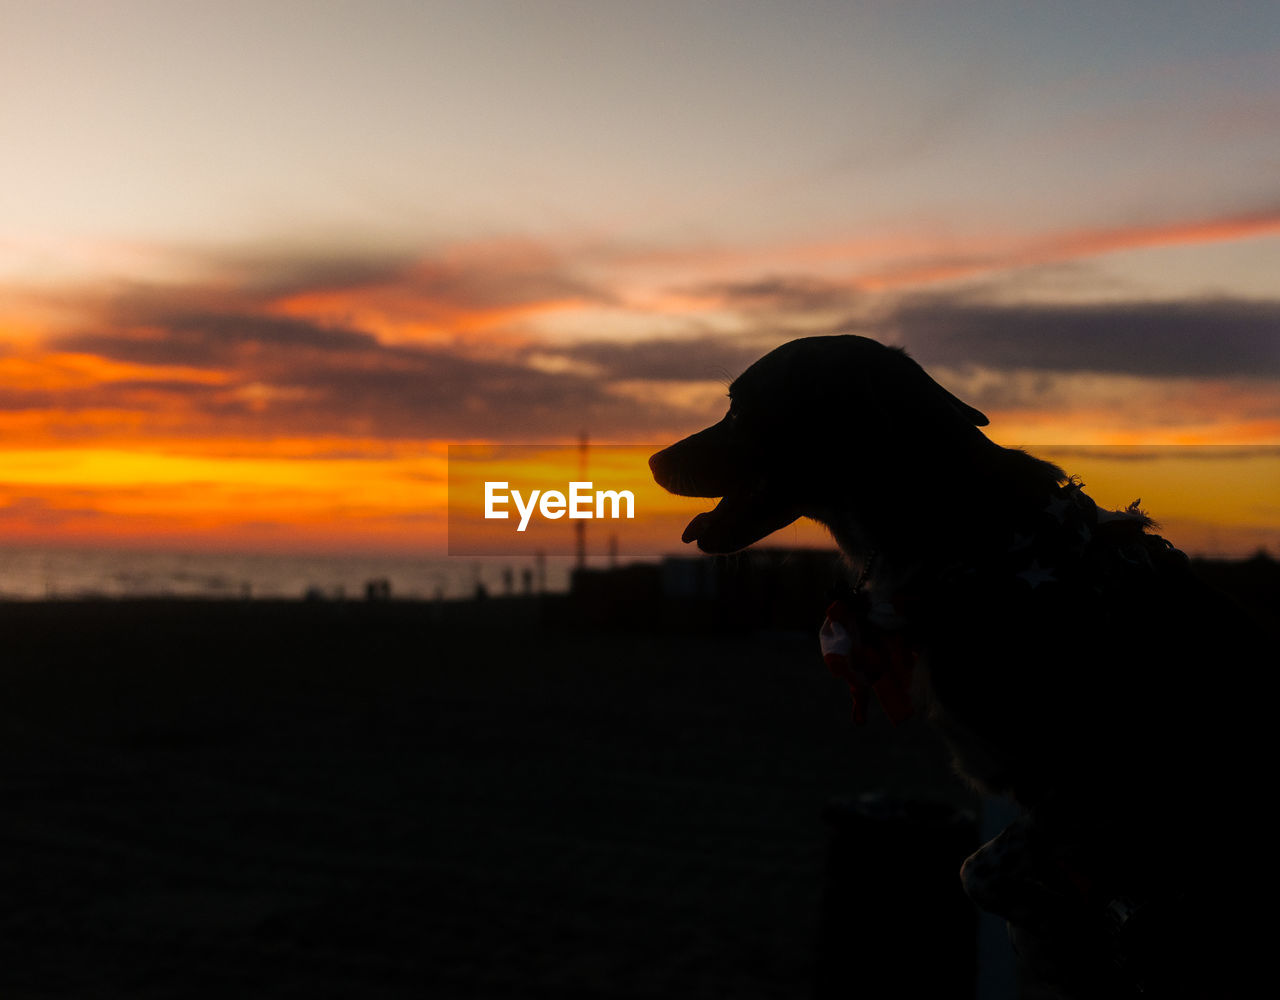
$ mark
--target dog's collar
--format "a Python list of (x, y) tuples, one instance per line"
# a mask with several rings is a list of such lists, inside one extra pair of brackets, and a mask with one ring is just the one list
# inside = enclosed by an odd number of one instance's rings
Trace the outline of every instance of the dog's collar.
[(865, 559), (858, 575), (853, 585), (853, 593), (858, 594), (864, 590), (878, 559), (879, 554), (878, 550), (872, 549)]

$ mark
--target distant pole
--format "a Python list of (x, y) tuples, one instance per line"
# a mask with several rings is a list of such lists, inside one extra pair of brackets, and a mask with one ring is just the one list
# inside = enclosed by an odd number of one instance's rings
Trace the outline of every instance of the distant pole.
[[(576, 564), (579, 569), (584, 568), (586, 563), (586, 524), (585, 519), (579, 519), (574, 522), (576, 549)], [(578, 476), (579, 481), (587, 481), (588, 451), (588, 434), (585, 430), (580, 433), (578, 455), (579, 459)]]

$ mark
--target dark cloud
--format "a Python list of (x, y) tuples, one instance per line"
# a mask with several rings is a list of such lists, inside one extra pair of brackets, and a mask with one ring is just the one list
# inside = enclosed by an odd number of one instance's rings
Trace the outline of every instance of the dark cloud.
[(363, 254), (246, 253), (218, 258), (215, 264), (250, 301), (260, 304), (314, 292), (385, 292), (428, 309), (479, 310), (510, 308), (550, 301), (575, 300), (601, 303), (614, 302), (614, 296), (607, 290), (576, 275), (573, 265), (544, 246), (528, 241), (497, 241), (486, 244), (463, 245), (438, 254), (401, 254), (373, 251)]
[(617, 380), (702, 381), (713, 380), (730, 381), (761, 356), (771, 345), (762, 346), (754, 339), (702, 336), (691, 338), (663, 338), (639, 341), (593, 341), (580, 343), (555, 351), (559, 356), (597, 366), (603, 378)]
[(35, 524), (41, 527), (56, 527), (70, 520), (103, 519), (108, 515), (87, 505), (73, 507), (56, 504), (43, 497), (22, 496), (12, 498), (0, 503), (0, 522), (21, 522), (27, 524)]
[(576, 277), (568, 266), (552, 256), (541, 253), (522, 255), (496, 252), (491, 256), (478, 255), (475, 260), (454, 261), (429, 259), (418, 263), (404, 278), (403, 286), (408, 292), (426, 302), (447, 304), (459, 309), (494, 309), (568, 300), (607, 304), (615, 303), (616, 297), (605, 288)]
[(60, 398), (59, 394), (46, 390), (35, 390), (17, 389), (5, 386), (0, 388), (0, 411), (12, 412), (33, 410), (46, 410), (58, 405)]
[(578, 376), (542, 373), (509, 363), (463, 358), (440, 351), (411, 348), (384, 348), (373, 363), (357, 367), (313, 366), (272, 383), (280, 389), (300, 391), (297, 400), (274, 406), (275, 419), (295, 420), (308, 430), (327, 424), (333, 431), (371, 433), (378, 436), (407, 437), (487, 435), (510, 440), (529, 434), (573, 435), (585, 426), (615, 433), (630, 426), (635, 404), (612, 397), (599, 381)]
[(285, 352), (291, 356), (300, 351), (328, 353), (360, 353), (376, 349), (379, 343), (372, 335), (359, 331), (315, 324), (304, 320), (239, 314), (161, 312), (143, 317), (141, 329), (129, 334), (79, 333), (56, 338), (50, 342), (55, 349), (96, 354), (137, 364), (201, 367), (222, 367), (241, 361), (248, 353)]
[(1260, 458), (1273, 460), (1280, 459), (1280, 447), (1273, 445), (1238, 446), (1226, 445), (1204, 445), (1191, 447), (1175, 445), (1155, 447), (1149, 446), (1127, 446), (1101, 445), (1092, 447), (1072, 446), (1056, 446), (1051, 449), (1053, 462), (1061, 462), (1066, 459), (1081, 459), (1096, 460), (1100, 458), (1110, 462), (1152, 462), (1169, 460), (1211, 462), (1220, 461), (1236, 461)]
[(155, 410), (159, 404), (183, 402), (189, 406), (200, 400), (212, 401), (226, 389), (200, 382), (176, 380), (120, 380), (72, 388), (21, 390), (8, 388), (0, 389), (0, 412), (47, 412), (69, 414), (92, 410)]
[(0, 407), (64, 412), (116, 408), (153, 414), (170, 431), (176, 421), (191, 420), (192, 432), (231, 435), (353, 435), (407, 438), (488, 435), (500, 437), (576, 435), (584, 426), (597, 433), (621, 434), (664, 419), (656, 409), (611, 393), (606, 382), (570, 372), (550, 373), (529, 368), (517, 358), (494, 360), (436, 347), (389, 344), (350, 323), (332, 323), (268, 313), (272, 296), (286, 289), (301, 293), (390, 281), (388, 293), (396, 308), (410, 309), (418, 297), (461, 310), (517, 306), (556, 297), (605, 296), (569, 277), (551, 256), (520, 244), (439, 261), (283, 260), (262, 264), (256, 287), (240, 279), (229, 288), (121, 286), (109, 300), (91, 303), (99, 327), (50, 339), (48, 348), (140, 365), (194, 368), (218, 374), (217, 379), (107, 381), (86, 387), (23, 393), (12, 391), (0, 396)]
[(751, 281), (704, 284), (683, 290), (683, 294), (714, 300), (729, 308), (745, 312), (773, 312), (787, 314), (810, 314), (849, 309), (863, 298), (863, 294), (846, 285), (807, 277), (766, 277)]
[(101, 383), (82, 389), (3, 394), (0, 408), (78, 410), (120, 408), (206, 418), (201, 431), (228, 434), (348, 434), (394, 438), (493, 436), (509, 440), (519, 437), (575, 435), (582, 429), (617, 435), (670, 422), (660, 410), (610, 392), (607, 380), (533, 370), (518, 362), (466, 357), (437, 348), (385, 344), (366, 332), (285, 318), (197, 313), (149, 316), (146, 326), (131, 334), (81, 334), (60, 338), (51, 346), (137, 364), (193, 367), (223, 372), (225, 382), (134, 379)]
[[(1091, 372), (1146, 376), (1268, 376), (1280, 374), (1280, 302), (1212, 299), (1172, 303), (1138, 302), (1079, 305), (1003, 305), (940, 297), (907, 299), (876, 326), (906, 347), (922, 364), (1068, 372)], [(867, 321), (849, 323), (850, 329), (867, 330)]]
[[(816, 329), (865, 333), (906, 345), (923, 364), (1020, 373), (990, 378), (984, 393), (1040, 394), (1054, 391), (1054, 376), (1075, 372), (1111, 372), (1138, 375), (1272, 375), (1280, 373), (1280, 302), (1213, 300), (1171, 304), (1003, 305), (969, 296), (908, 296), (868, 321), (868, 301), (841, 285), (797, 276), (705, 286), (698, 290), (735, 314), (740, 333), (521, 347), (500, 359), (470, 353), (462, 333), (452, 349), (385, 343), (335, 306), (329, 323), (280, 314), (287, 295), (357, 290), (351, 301), (378, 312), (434, 321), (447, 332), (449, 317), (473, 310), (519, 308), (566, 299), (611, 303), (610, 292), (582, 281), (555, 256), (528, 245), (467, 249), (435, 258), (355, 255), (310, 259), (242, 259), (226, 271), (240, 276), (226, 286), (122, 288), (108, 301), (96, 300), (93, 327), (52, 340), (50, 347), (141, 365), (199, 369), (217, 376), (184, 380), (170, 372), (81, 388), (3, 391), (0, 408), (64, 412), (119, 409), (133, 413), (140, 431), (257, 437), (351, 436), (394, 439), (488, 436), (508, 441), (571, 437), (586, 428), (596, 437), (658, 436), (689, 422), (690, 413), (659, 404), (665, 386), (616, 388), (616, 382), (729, 382), (776, 344)], [(669, 398), (692, 397), (683, 387)]]
[(361, 254), (338, 253), (309, 255), (284, 252), (276, 254), (248, 253), (211, 258), (209, 262), (215, 269), (227, 274), (232, 282), (258, 301), (267, 301), (318, 290), (347, 291), (391, 285), (406, 280), (412, 273), (416, 259), (408, 254), (372, 251)]

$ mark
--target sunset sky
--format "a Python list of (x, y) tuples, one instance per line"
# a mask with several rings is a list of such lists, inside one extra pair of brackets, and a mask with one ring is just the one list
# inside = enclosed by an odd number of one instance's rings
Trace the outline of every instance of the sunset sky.
[(991, 416), (990, 437), (1007, 446), (1133, 445), (1142, 451), (1079, 470), (1106, 489), (1113, 471), (1136, 466), (1187, 530), (1186, 548), (1238, 553), (1280, 540), (1280, 9), (1275, 3), (1153, 3), (483, 2), (79, 2), (0, 0), (0, 543), (278, 551), (443, 552), (447, 444), (593, 441), (662, 445), (720, 416), (727, 382), (764, 351), (804, 333), (855, 332), (904, 346), (946, 386)]

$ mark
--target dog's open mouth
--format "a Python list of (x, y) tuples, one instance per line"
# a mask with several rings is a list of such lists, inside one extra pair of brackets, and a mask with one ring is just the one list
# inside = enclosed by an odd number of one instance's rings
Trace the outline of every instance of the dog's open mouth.
[(726, 494), (712, 510), (696, 515), (683, 530), (682, 541), (697, 543), (699, 549), (710, 554), (725, 554), (743, 549), (797, 519), (801, 512), (764, 484), (751, 489)]
[(757, 470), (754, 474), (744, 471), (761, 465), (759, 458), (728, 439), (727, 423), (723, 421), (653, 455), (649, 463), (656, 482), (671, 493), (688, 497), (721, 498), (712, 510), (698, 514), (689, 522), (682, 535), (684, 543), (696, 542), (700, 550), (709, 554), (726, 554), (743, 549), (802, 516), (795, 490), (778, 485), (783, 477)]

